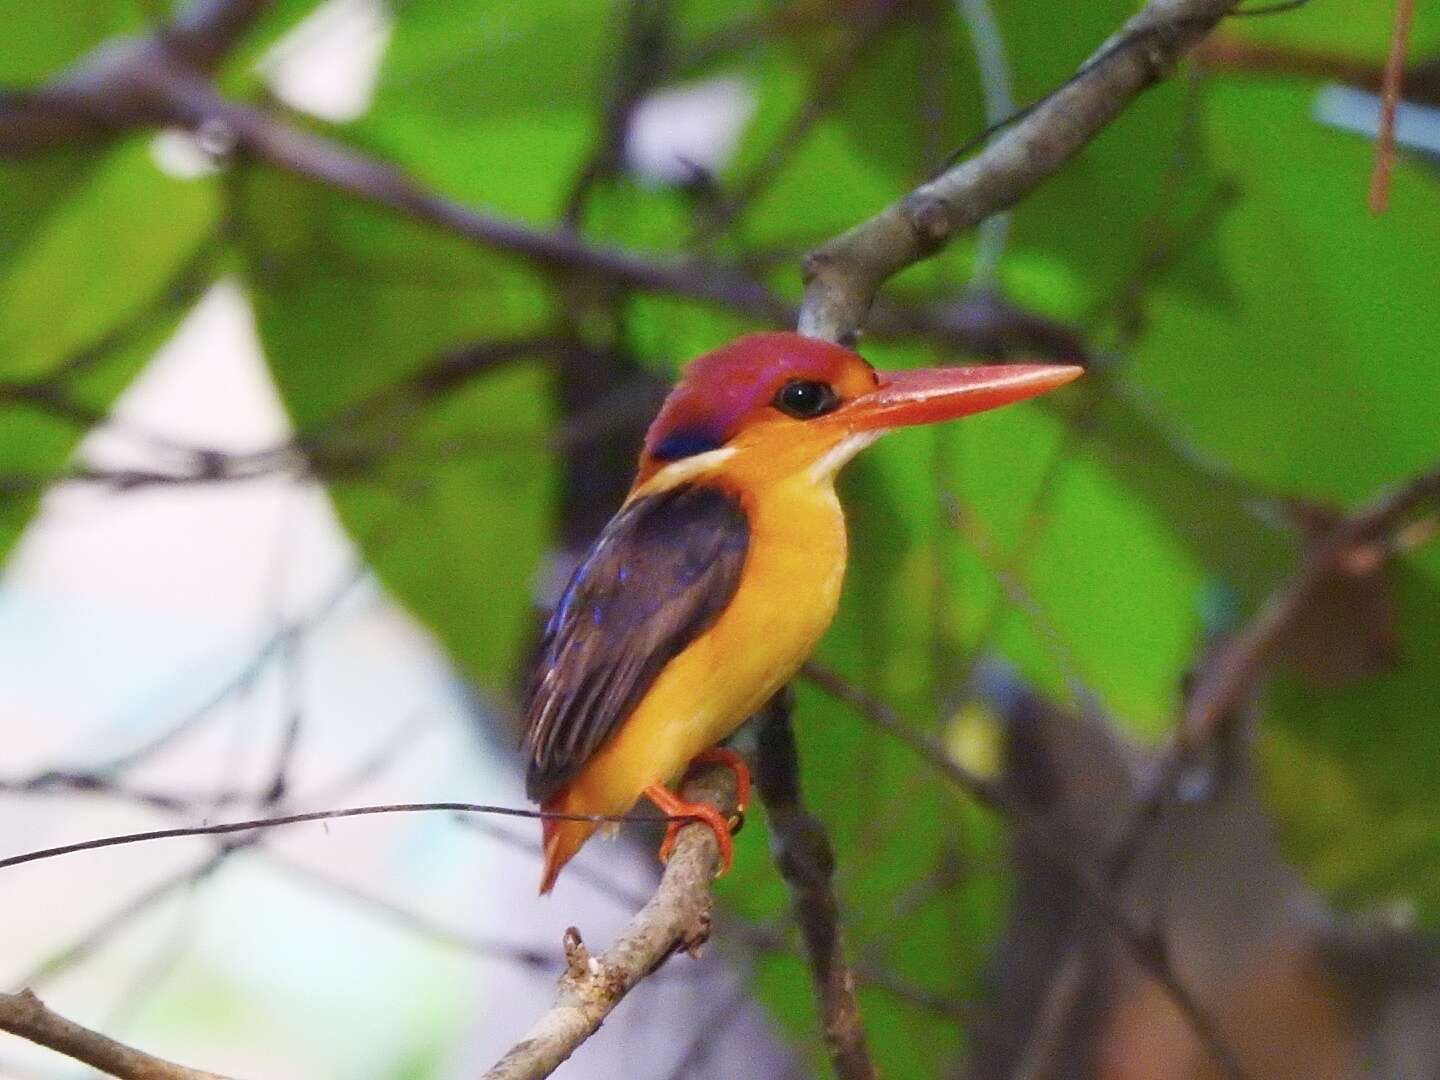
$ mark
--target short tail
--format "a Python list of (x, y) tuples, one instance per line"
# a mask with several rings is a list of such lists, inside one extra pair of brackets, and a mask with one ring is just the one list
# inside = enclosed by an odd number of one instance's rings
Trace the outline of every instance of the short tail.
[[(544, 864), (539, 891), (541, 895), (550, 893), (562, 869), (597, 828), (599, 823), (591, 821), (568, 820), (545, 817), (542, 821), (542, 844)], [(560, 813), (575, 812), (568, 804), (564, 791), (541, 804), (544, 812)]]

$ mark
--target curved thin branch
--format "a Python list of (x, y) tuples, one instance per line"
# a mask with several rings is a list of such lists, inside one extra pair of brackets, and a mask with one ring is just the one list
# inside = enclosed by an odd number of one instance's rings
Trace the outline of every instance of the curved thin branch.
[[(550, 1075), (590, 1036), (633, 987), (661, 966), (674, 953), (683, 949), (693, 954), (709, 937), (713, 901), (711, 883), (718, 867), (718, 847), (713, 833), (703, 825), (693, 824), (681, 830), (657, 890), (606, 952), (597, 956), (590, 954), (574, 927), (566, 932), (565, 947), (567, 965), (554, 1006), (483, 1076), (482, 1080), (537, 1080)], [(705, 801), (728, 816), (736, 810), (735, 776), (727, 767), (711, 766), (696, 773), (683, 789), (686, 801)]]
[(1144, 90), (1161, 79), (1171, 65), (1234, 8), (1236, 0), (1153, 0), (1087, 62), (1072, 80), (987, 144), (983, 151), (918, 188), (877, 215), (810, 253), (805, 262), (806, 293), (798, 322), (801, 333), (843, 342), (852, 338), (861, 324), (879, 287), (895, 273), (941, 249), (951, 238), (1000, 210), (1011, 207), (1074, 156)]
[(56, 1051), (120, 1080), (227, 1080), (219, 1074), (192, 1069), (150, 1055), (71, 1021), (52, 1011), (30, 990), (12, 994), (0, 994), (0, 1029)]

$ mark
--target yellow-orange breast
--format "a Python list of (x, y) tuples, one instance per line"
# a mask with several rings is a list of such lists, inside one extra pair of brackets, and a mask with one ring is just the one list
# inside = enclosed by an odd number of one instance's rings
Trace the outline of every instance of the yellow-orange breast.
[[(740, 491), (750, 528), (749, 546), (734, 598), (713, 624), (669, 662), (628, 718), (546, 808), (567, 813), (607, 814), (628, 812), (649, 784), (675, 782), (693, 757), (727, 737), (791, 677), (831, 622), (838, 602), (846, 561), (846, 527), (830, 474), (819, 478), (802, 471), (770, 482), (744, 485)], [(583, 822), (580, 827), (551, 830), (565, 851), (547, 849), (547, 864), (563, 863), (594, 829)]]

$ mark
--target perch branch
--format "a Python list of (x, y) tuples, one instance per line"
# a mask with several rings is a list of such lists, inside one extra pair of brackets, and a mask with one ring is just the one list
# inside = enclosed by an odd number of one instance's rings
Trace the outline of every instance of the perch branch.
[(769, 817), (775, 862), (791, 893), (792, 908), (805, 945), (820, 1011), (823, 1038), (839, 1080), (874, 1080), (878, 1075), (871, 1060), (855, 989), (856, 977), (846, 960), (840, 934), (839, 908), (832, 882), (835, 866), (834, 850), (821, 822), (803, 808), (798, 755), (791, 724), (789, 691), (782, 691), (767, 707), (760, 723), (756, 783)]
[(1072, 80), (987, 144), (984, 150), (919, 187), (878, 214), (812, 252), (805, 261), (806, 290), (799, 321), (800, 332), (841, 342), (851, 339), (863, 321), (878, 288), (895, 273), (941, 249), (950, 239), (996, 212), (1011, 207), (1075, 155), (1144, 90), (1161, 79), (1172, 64), (1233, 9), (1236, 0), (1153, 0), (1094, 55)]
[[(600, 1025), (631, 989), (680, 949), (694, 953), (709, 936), (713, 899), (710, 885), (718, 867), (718, 849), (714, 835), (705, 825), (690, 825), (681, 830), (657, 890), (608, 950), (596, 957), (589, 953), (574, 928), (567, 932), (565, 946), (567, 966), (554, 1006), (485, 1074), (482, 1080), (534, 1080), (551, 1075)], [(683, 797), (688, 801), (705, 801), (730, 816), (737, 806), (734, 776), (728, 768), (711, 766), (698, 773), (684, 786)]]
[(88, 1065), (107, 1075), (125, 1080), (227, 1080), (218, 1074), (188, 1068), (147, 1054), (73, 1022), (52, 1011), (31, 991), (25, 990), (12, 994), (0, 994), (0, 1029), (48, 1048)]

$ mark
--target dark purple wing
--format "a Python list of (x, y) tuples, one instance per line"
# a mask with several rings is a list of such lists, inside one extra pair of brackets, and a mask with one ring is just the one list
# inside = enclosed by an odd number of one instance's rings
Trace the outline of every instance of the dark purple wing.
[(663, 667), (714, 622), (736, 592), (748, 547), (749, 525), (737, 498), (714, 485), (684, 485), (631, 501), (611, 520), (572, 577), (547, 628), (526, 697), (527, 793), (536, 801), (544, 801), (573, 777), (639, 702)]

